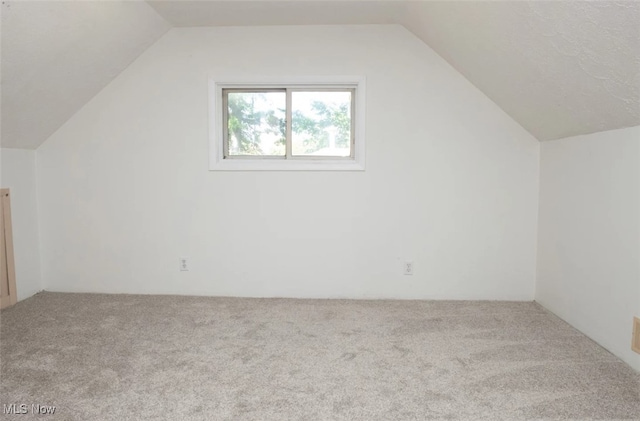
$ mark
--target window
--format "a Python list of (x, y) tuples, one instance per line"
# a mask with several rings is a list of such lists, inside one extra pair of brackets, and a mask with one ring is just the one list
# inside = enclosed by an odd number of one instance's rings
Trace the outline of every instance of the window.
[(333, 78), (321, 80), (315, 78), (313, 83), (302, 81), (291, 83), (282, 83), (278, 81), (236, 82), (212, 82), (210, 92), (212, 106), (210, 146), (210, 169), (215, 170), (364, 170), (364, 80), (355, 78)]

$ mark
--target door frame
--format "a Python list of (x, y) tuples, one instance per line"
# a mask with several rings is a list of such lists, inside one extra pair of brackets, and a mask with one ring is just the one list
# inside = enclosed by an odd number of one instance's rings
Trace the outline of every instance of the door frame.
[(2, 188), (0, 191), (1, 209), (3, 213), (2, 218), (2, 222), (4, 234), (0, 240), (2, 244), (1, 250), (6, 254), (7, 272), (8, 279), (9, 295), (5, 297), (0, 297), (0, 309), (2, 309), (14, 305), (17, 301), (15, 267), (13, 243), (12, 227), (10, 197), (10, 189), (6, 188)]

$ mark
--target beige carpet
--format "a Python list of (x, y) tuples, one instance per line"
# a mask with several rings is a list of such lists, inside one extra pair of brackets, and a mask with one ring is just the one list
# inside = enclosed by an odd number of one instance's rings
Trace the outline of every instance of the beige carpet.
[(38, 419), (84, 420), (534, 420), (640, 419), (640, 375), (598, 345), (534, 303), (252, 299), (41, 293), (0, 313), (0, 406), (12, 403), (28, 405), (28, 415), (9, 416), (5, 419), (32, 419), (31, 404), (56, 405), (56, 413)]

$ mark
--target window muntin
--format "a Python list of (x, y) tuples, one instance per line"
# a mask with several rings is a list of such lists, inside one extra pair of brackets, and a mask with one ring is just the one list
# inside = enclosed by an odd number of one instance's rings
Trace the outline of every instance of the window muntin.
[(353, 160), (355, 155), (355, 88), (297, 88), (279, 87), (277, 88), (222, 88), (223, 119), (223, 159), (310, 159)]

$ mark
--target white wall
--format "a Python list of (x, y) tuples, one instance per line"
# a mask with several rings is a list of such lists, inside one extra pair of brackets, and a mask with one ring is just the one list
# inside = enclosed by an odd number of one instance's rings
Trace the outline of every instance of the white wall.
[(1, 172), (0, 184), (2, 188), (11, 188), (12, 233), (13, 237), (17, 296), (18, 300), (23, 300), (42, 290), (40, 267), (40, 258), (37, 213), (35, 160), (35, 151), (3, 148), (0, 150)]
[(631, 332), (633, 315), (640, 316), (640, 126), (542, 143), (541, 165), (537, 300), (544, 306), (570, 323), (635, 368), (640, 371), (640, 355), (631, 352)]
[[(167, 293), (246, 296), (438, 298), (530, 300), (534, 297), (539, 143), (424, 44), (400, 26), (243, 27), (172, 29), (70, 120), (38, 149), (38, 178), (44, 283), (47, 290), (135, 293)], [(364, 75), (367, 79), (367, 170), (363, 172), (208, 172), (208, 78), (234, 75), (278, 76), (287, 75)], [(403, 258), (414, 260), (415, 276), (401, 275)], [(178, 272), (178, 256), (190, 257), (191, 272)]]

